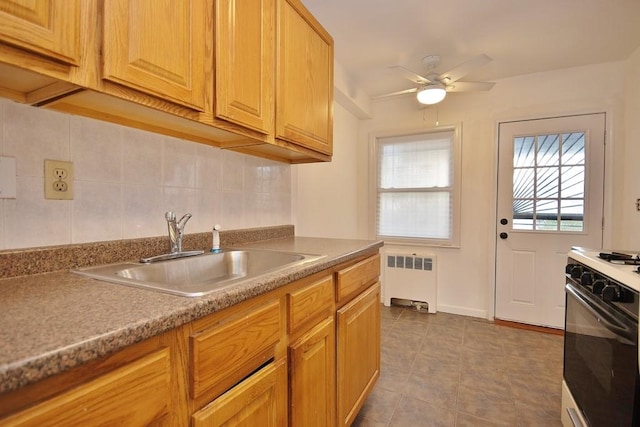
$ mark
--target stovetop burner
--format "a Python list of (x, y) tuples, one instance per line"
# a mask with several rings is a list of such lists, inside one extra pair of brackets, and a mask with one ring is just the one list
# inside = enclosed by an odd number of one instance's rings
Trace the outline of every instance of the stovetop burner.
[(640, 257), (636, 254), (625, 253), (612, 251), (613, 252), (603, 252), (599, 253), (599, 258), (615, 264), (634, 265), (640, 265)]

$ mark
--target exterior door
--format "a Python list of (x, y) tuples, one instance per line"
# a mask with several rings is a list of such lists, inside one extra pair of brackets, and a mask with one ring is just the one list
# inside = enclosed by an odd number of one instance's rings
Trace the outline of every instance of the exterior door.
[(499, 319), (562, 329), (564, 323), (564, 268), (568, 251), (573, 246), (602, 248), (604, 165), (605, 113), (499, 123), (499, 132), (496, 267), (495, 318)]

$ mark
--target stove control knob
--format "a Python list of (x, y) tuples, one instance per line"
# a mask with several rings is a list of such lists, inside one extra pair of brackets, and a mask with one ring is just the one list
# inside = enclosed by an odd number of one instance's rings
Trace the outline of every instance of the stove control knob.
[(580, 281), (581, 285), (586, 286), (592, 285), (594, 280), (593, 273), (592, 273), (588, 271), (584, 271), (580, 277)]
[(574, 265), (571, 270), (570, 273), (571, 277), (574, 279), (579, 279), (581, 276), (583, 272), (583, 270), (582, 266), (578, 265)]
[(602, 299), (609, 302), (616, 301), (618, 301), (620, 297), (620, 290), (618, 285), (613, 284), (609, 283), (603, 288), (602, 293)]
[(572, 264), (570, 263), (566, 265), (565, 269), (565, 273), (567, 274), (571, 274), (571, 272), (574, 266), (576, 266), (576, 264)]
[(593, 282), (593, 286), (592, 290), (593, 294), (600, 295), (601, 295), (603, 290), (607, 285), (607, 283), (605, 279), (598, 279)]

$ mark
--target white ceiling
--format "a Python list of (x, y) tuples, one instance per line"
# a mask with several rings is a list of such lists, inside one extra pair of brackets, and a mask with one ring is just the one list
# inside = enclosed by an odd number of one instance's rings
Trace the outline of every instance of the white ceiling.
[[(640, 46), (640, 0), (373, 0), (302, 0), (305, 5), (332, 35), (335, 42), (335, 58), (353, 79), (353, 83), (372, 97), (416, 86), (388, 68), (399, 64), (418, 73), (424, 73), (426, 69), (421, 60), (426, 55), (436, 54), (442, 56), (436, 72), (444, 72), (482, 53), (494, 58), (492, 62), (464, 77), (460, 81), (489, 81), (524, 74), (625, 59)], [(618, 76), (602, 76), (603, 83)]]

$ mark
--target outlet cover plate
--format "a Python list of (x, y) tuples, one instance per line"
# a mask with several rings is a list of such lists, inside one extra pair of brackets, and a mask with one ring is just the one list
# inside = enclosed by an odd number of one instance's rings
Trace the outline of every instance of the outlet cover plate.
[(0, 157), (0, 198), (16, 198), (16, 159), (12, 157)]
[(54, 160), (44, 160), (44, 179), (45, 199), (62, 200), (73, 200), (73, 183), (74, 179), (73, 166), (73, 162)]

